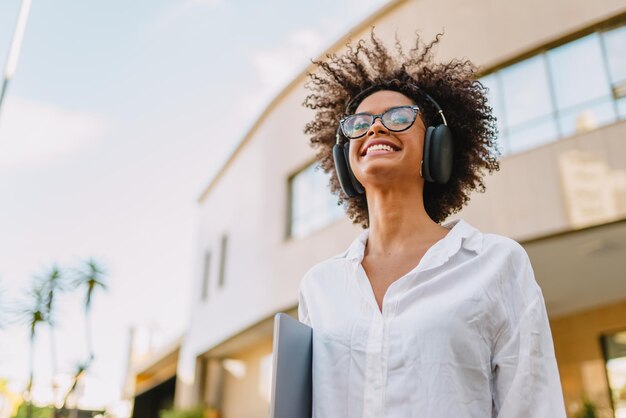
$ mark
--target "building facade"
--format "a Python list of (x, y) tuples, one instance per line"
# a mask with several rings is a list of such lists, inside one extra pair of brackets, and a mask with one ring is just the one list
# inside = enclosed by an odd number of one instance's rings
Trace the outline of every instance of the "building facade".
[[(509, 236), (520, 242), (528, 252), (547, 304), (568, 415), (574, 418), (588, 401), (597, 407), (598, 416), (626, 417), (626, 152), (626, 4), (621, 0), (580, 1), (574, 0), (492, 2), (488, 0), (394, 0), (328, 48), (328, 52), (341, 51), (347, 39), (366, 37), (374, 25), (378, 36), (392, 46), (396, 35), (402, 42), (411, 43), (417, 30), (426, 41), (442, 30), (446, 32), (437, 50), (437, 61), (466, 56), (480, 68), (481, 81), (489, 88), (489, 99), (498, 118), (502, 155), (500, 171), (486, 178), (486, 193), (473, 193), (470, 204), (458, 215), (482, 231)], [(176, 404), (181, 407), (199, 404), (219, 410), (223, 418), (267, 416), (270, 384), (272, 323), (275, 312), (295, 312), (300, 279), (313, 264), (343, 251), (361, 230), (345, 217), (328, 190), (326, 176), (314, 167), (314, 154), (302, 129), (313, 114), (301, 105), (308, 92), (303, 88), (308, 69), (291, 82), (268, 106), (199, 199), (200, 225), (191, 323), (178, 354)]]
[(158, 417), (161, 411), (173, 409), (174, 405), (174, 399), (176, 388), (176, 373), (180, 348), (183, 337), (178, 338), (167, 345), (162, 346), (157, 350), (153, 347), (152, 342), (151, 330), (141, 330), (134, 327), (130, 329), (127, 368), (125, 375), (125, 379), (122, 390), (122, 398), (132, 406), (130, 418), (149, 418)]

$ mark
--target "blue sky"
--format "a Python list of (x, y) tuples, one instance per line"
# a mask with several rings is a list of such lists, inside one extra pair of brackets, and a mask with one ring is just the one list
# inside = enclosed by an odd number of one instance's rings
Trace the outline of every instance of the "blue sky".
[[(61, 1), (33, 2), (16, 74), (11, 82), (0, 118), (0, 304), (5, 311), (21, 299), (33, 276), (44, 272), (53, 263), (72, 268), (88, 257), (95, 257), (107, 267), (109, 291), (95, 295), (93, 314), (96, 359), (81, 399), (84, 407), (115, 406), (124, 374), (130, 325), (153, 327), (158, 341), (167, 342), (183, 333), (188, 319), (196, 235), (196, 199), (270, 99), (317, 55), (345, 32), (383, 4), (386, 0), (306, 1), (152, 0), (91, 2)], [(66, 375), (84, 357), (82, 295), (73, 292), (63, 297), (58, 316), (59, 368)], [(24, 326), (11, 325), (0, 330), (0, 378), (9, 378), (14, 389), (21, 391), (27, 377), (28, 334)], [(0, 64), (4, 66), (19, 7), (19, 0), (0, 1)], [(50, 364), (47, 330), (41, 327), (37, 341), (36, 368), (40, 381), (35, 391), (40, 400), (45, 400)]]

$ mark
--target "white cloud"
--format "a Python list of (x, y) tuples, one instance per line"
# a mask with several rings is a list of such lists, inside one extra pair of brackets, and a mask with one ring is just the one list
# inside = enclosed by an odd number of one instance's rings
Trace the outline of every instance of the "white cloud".
[(252, 56), (252, 62), (261, 80), (265, 87), (272, 88), (280, 87), (288, 83), (295, 76), (297, 71), (305, 67), (311, 58), (315, 58), (319, 53), (325, 44), (325, 38), (317, 31), (310, 29), (301, 29), (291, 33), (288, 37), (285, 44), (277, 47), (256, 52)]
[(90, 112), (69, 110), (52, 105), (15, 97), (5, 100), (0, 118), (0, 168), (46, 163), (70, 156), (101, 137), (105, 124), (104, 118), (99, 115)]
[(188, 17), (201, 11), (220, 6), (224, 3), (224, 0), (188, 0), (184, 1), (172, 2), (165, 7), (163, 11), (151, 21), (147, 23), (141, 31), (141, 35), (146, 39), (151, 39), (161, 33), (178, 29), (176, 25)]
[(223, 0), (188, 0), (191, 2), (190, 3), (194, 4), (210, 6), (215, 6), (219, 5), (223, 3)]
[[(321, 19), (318, 29), (304, 28), (291, 32), (280, 46), (252, 53), (252, 62), (266, 91), (284, 87), (301, 70), (309, 63), (312, 58), (316, 58), (339, 37), (345, 29), (345, 20), (337, 20), (335, 16)], [(360, 12), (353, 17), (354, 22), (349, 25), (357, 23), (390, 0), (347, 0), (349, 4), (347, 10), (355, 9)], [(203, 0), (207, 2), (216, 0)]]
[(249, 115), (258, 115), (263, 106), (267, 105), (268, 101), (290, 82), (295, 76), (309, 64), (310, 60), (316, 58), (330, 42), (328, 34), (324, 35), (319, 31), (308, 28), (304, 28), (290, 33), (281, 45), (263, 50), (253, 52), (250, 56), (253, 67), (260, 81), (258, 88), (247, 94), (242, 102), (244, 114)]

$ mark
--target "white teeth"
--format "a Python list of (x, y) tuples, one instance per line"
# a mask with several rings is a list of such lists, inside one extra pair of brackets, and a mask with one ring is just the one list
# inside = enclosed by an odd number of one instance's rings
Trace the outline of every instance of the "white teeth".
[(383, 144), (376, 144), (367, 148), (366, 153), (367, 154), (368, 154), (372, 151), (383, 150), (391, 152), (395, 151), (394, 150), (391, 146)]

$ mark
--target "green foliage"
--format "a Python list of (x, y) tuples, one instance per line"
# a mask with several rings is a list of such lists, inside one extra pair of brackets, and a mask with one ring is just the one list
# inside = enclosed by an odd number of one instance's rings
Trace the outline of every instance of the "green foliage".
[(75, 392), (81, 379), (82, 379), (90, 366), (90, 362), (86, 363), (80, 363), (76, 365), (76, 370), (73, 377), (72, 383), (67, 393), (64, 397), (62, 409), (66, 409), (69, 397)]
[(596, 418), (597, 416), (596, 412), (596, 408), (594, 404), (588, 400), (584, 400), (582, 409), (580, 413), (576, 415), (576, 418)]
[(93, 259), (85, 261), (82, 269), (78, 271), (77, 276), (73, 284), (77, 287), (84, 287), (86, 291), (85, 306), (86, 311), (89, 311), (92, 302), (93, 294), (96, 288), (99, 287), (106, 291), (107, 286), (104, 280), (106, 273), (102, 267)]
[[(24, 405), (18, 412), (17, 417), (34, 418), (53, 418), (54, 414), (50, 408), (28, 407), (32, 396), (32, 387), (35, 375), (33, 362), (37, 329), (43, 324), (47, 324), (50, 330), (53, 365), (52, 388), (56, 399), (55, 375), (56, 371), (56, 349), (54, 335), (56, 323), (54, 319), (58, 296), (63, 292), (70, 290), (69, 285), (72, 284), (86, 288), (85, 315), (85, 333), (88, 350), (88, 360), (78, 365), (71, 388), (65, 397), (65, 401), (75, 390), (80, 379), (86, 372), (94, 357), (91, 341), (91, 325), (89, 320), (90, 308), (94, 292), (96, 288), (107, 289), (103, 278), (107, 275), (101, 266), (94, 259), (89, 259), (84, 263), (84, 267), (77, 272), (75, 280), (71, 284), (66, 271), (54, 264), (42, 275), (35, 276), (31, 288), (28, 292), (24, 301), (19, 304), (17, 312), (18, 318), (23, 324), (28, 326), (30, 339), (29, 378), (26, 390), (26, 401)], [(3, 309), (0, 309), (0, 326), (4, 323)]]
[(159, 418), (204, 418), (205, 416), (204, 409), (201, 407), (195, 407), (197, 408), (183, 409), (175, 409), (163, 410), (159, 412)]
[(53, 265), (44, 277), (40, 279), (43, 293), (44, 293), (44, 301), (45, 305), (46, 321), (50, 326), (54, 326), (54, 317), (57, 297), (59, 293), (65, 291), (65, 282), (63, 273), (57, 265)]
[(29, 291), (29, 300), (23, 304), (20, 314), (22, 321), (27, 323), (30, 331), (29, 333), (31, 341), (34, 340), (37, 327), (39, 324), (47, 321), (46, 296), (46, 289), (41, 281), (37, 280), (33, 282), (32, 287)]
[[(53, 407), (39, 407), (32, 404), (32, 418), (53, 418)], [(27, 418), (27, 410), (28, 406), (26, 403), (22, 403), (18, 409), (18, 411), (14, 418)]]

